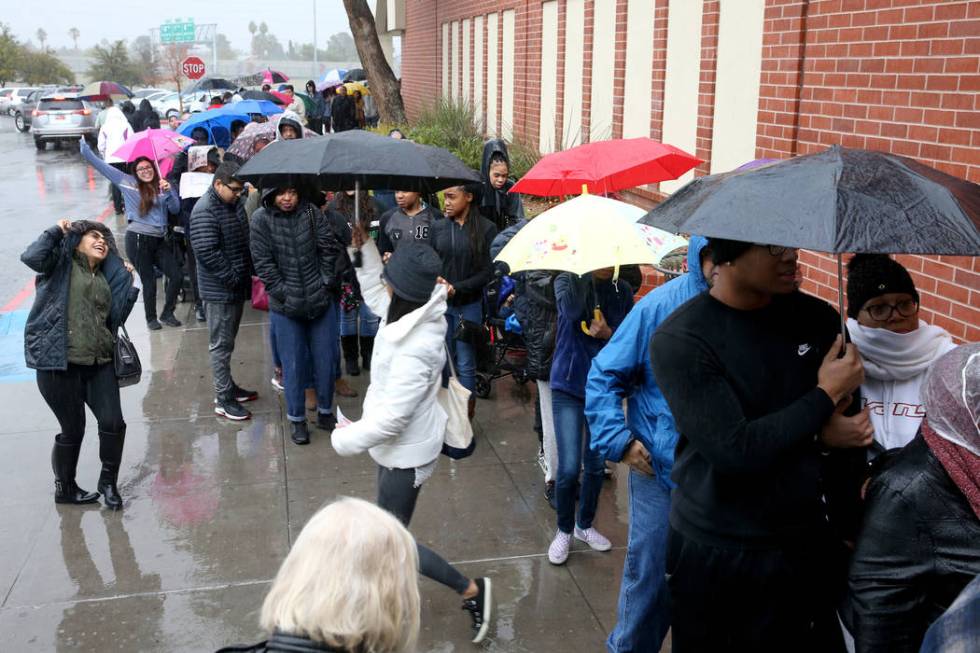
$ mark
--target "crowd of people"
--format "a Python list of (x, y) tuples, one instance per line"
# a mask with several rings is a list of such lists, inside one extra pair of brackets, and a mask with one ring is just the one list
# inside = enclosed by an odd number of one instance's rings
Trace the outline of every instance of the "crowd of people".
[[(606, 643), (610, 652), (659, 651), (669, 629), (674, 651), (917, 651), (927, 630), (980, 571), (980, 344), (956, 345), (945, 330), (920, 320), (918, 292), (907, 269), (889, 256), (857, 254), (848, 264), (846, 341), (836, 309), (801, 291), (796, 248), (691, 236), (686, 272), (634, 302), (637, 286), (611, 267), (580, 275), (540, 270), (516, 273), (508, 306), (522, 328), (528, 375), (536, 384), (536, 425), (548, 500), (555, 509), (555, 532), (546, 555), (553, 565), (565, 564), (576, 541), (599, 552), (613, 545), (594, 525), (607, 462), (628, 465), (629, 532), (615, 625)], [(446, 188), (439, 197), (407, 190), (323, 193), (301, 178), (256, 188), (238, 179), (243, 147), (252, 155), (270, 144), (246, 125), (224, 153), (204, 128), (164, 179), (156, 160), (114, 161), (110, 153), (136, 128), (120, 108), (110, 107), (99, 135), (99, 156), (82, 141), (81, 154), (118, 189), (127, 221), (124, 262), (109, 231), (97, 222), (62, 220), (31, 245), (21, 259), (40, 275), (25, 338), (28, 365), (38, 370), (38, 387), (61, 425), (52, 453), (56, 502), (124, 504), (115, 486), (125, 433), (114, 363), (115, 336), (142, 290), (147, 327), (181, 326), (173, 311), (187, 276), (198, 319), (207, 323), (216, 415), (242, 421), (259, 392), (239, 387), (230, 373), (239, 323), (258, 281), (268, 299), (274, 386), (282, 392), (293, 444), (310, 443), (309, 411), (341, 457), (368, 453), (377, 466), (377, 507), (347, 498), (322, 509), (305, 527), (271, 587), (261, 615), (270, 640), (245, 650), (411, 651), (420, 627), (416, 570), (457, 592), (471, 620), (474, 643), (487, 637), (493, 608), (491, 578), (469, 578), (405, 531), (443, 449), (447, 415), (438, 400), (450, 360), (462, 386), (474, 391), (487, 306), (486, 288), (509, 273), (492, 259), (529, 221), (513, 186), (506, 143), (491, 139), (484, 148), (482, 182)], [(297, 98), (275, 124), (275, 141), (366, 124), (356, 97), (318, 95), (311, 113)], [(83, 491), (75, 481), (87, 404), (98, 421), (102, 467), (96, 492)], [(337, 423), (334, 395), (357, 396), (342, 377), (371, 372), (360, 420)], [(179, 197), (180, 174), (212, 174), (210, 186), (198, 197)], [(164, 275), (164, 305), (157, 318), (157, 271)]]

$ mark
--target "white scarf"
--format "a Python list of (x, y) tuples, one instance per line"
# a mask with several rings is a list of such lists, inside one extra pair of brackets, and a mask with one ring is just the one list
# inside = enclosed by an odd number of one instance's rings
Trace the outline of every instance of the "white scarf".
[(926, 371), (936, 359), (955, 347), (950, 334), (940, 327), (921, 322), (917, 330), (907, 333), (896, 333), (884, 328), (873, 328), (860, 325), (856, 320), (849, 318), (846, 323), (851, 338), (858, 348), (868, 377), (884, 381), (900, 381), (910, 379)]

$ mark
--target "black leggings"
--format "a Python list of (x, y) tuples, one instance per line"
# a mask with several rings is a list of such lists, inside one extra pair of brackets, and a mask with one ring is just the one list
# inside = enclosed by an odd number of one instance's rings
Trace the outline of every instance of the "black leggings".
[[(415, 508), (420, 488), (414, 487), (415, 469), (390, 469), (378, 466), (378, 506), (392, 513), (407, 528)], [(424, 545), (417, 543), (420, 569), (421, 574), (454, 590), (462, 595), (469, 586), (470, 581), (439, 555)]]
[(161, 315), (165, 316), (173, 314), (182, 282), (182, 274), (177, 265), (171, 243), (162, 236), (153, 236), (127, 231), (125, 237), (126, 254), (138, 273), (143, 287), (143, 301), (146, 320), (149, 322), (156, 319), (156, 291), (157, 287), (154, 266), (159, 267), (169, 281), (165, 285), (165, 301)]
[(37, 383), (41, 394), (59, 422), (62, 431), (55, 439), (61, 445), (81, 445), (84, 434), (86, 418), (85, 409), (86, 404), (95, 415), (100, 433), (118, 434), (124, 431), (126, 426), (121, 410), (119, 388), (113, 362), (100, 365), (81, 365), (69, 364), (66, 371), (37, 371)]

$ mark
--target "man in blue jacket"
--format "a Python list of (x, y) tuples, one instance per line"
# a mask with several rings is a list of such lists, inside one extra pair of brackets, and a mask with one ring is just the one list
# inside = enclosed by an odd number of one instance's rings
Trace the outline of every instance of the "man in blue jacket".
[[(705, 238), (692, 236), (688, 250), (688, 272), (658, 288), (641, 300), (628, 315), (606, 347), (593, 360), (586, 387), (585, 411), (591, 433), (591, 447), (605, 459), (630, 465), (629, 488), (630, 522), (627, 553), (619, 597), (617, 623), (606, 642), (610, 653), (659, 651), (670, 624), (670, 606), (665, 574), (665, 562), (671, 487), (670, 476), (678, 434), (667, 403), (655, 381), (650, 360), (649, 346), (655, 330), (674, 310), (708, 288), (713, 266)], [(628, 399), (628, 420), (621, 404)]]

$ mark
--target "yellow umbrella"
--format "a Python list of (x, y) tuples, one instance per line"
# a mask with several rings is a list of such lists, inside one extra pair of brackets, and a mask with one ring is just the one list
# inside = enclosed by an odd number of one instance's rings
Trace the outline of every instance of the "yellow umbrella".
[(626, 203), (594, 195), (585, 194), (558, 205), (533, 219), (515, 235), (495, 259), (507, 263), (511, 272), (540, 269), (567, 271), (581, 275), (598, 269), (633, 264), (655, 264), (659, 259), (642, 234), (636, 221), (645, 214), (642, 209)]
[(347, 89), (348, 94), (351, 94), (355, 91), (359, 91), (363, 95), (371, 95), (370, 91), (367, 86), (360, 82), (353, 81), (351, 82), (346, 82), (344, 85)]

